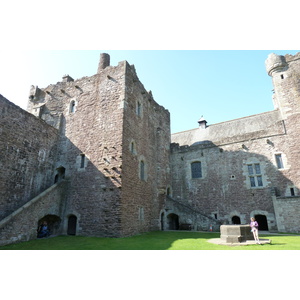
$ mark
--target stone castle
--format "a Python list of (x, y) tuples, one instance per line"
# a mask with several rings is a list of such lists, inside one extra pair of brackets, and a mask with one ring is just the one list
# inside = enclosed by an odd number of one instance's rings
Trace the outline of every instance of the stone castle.
[(266, 68), (273, 81), (274, 90), (273, 99), (275, 110), (209, 126), (204, 118), (199, 119), (199, 128), (170, 135), (170, 113), (157, 103), (139, 80), (135, 68), (126, 61), (121, 62), (116, 66), (110, 66), (109, 54), (101, 54), (97, 74), (76, 80), (67, 74), (59, 83), (43, 88), (31, 86), (27, 111), (18, 107), (0, 95), (0, 245), (33, 239), (37, 238), (37, 226), (44, 221), (48, 221), (52, 235), (77, 235), (107, 237), (123, 237), (156, 230), (209, 230), (218, 231), (221, 224), (246, 224), (252, 216), (256, 217), (262, 230), (286, 232), (300, 232), (300, 172), (298, 167), (300, 159), (298, 144), (300, 129), (300, 52), (294, 56), (270, 54), (266, 61)]

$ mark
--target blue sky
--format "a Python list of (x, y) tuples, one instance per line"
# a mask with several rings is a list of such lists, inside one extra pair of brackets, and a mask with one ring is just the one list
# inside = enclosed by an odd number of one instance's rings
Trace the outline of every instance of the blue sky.
[(18, 51), (1, 51), (0, 61), (1, 65), (0, 78), (0, 93), (11, 101), (23, 108), (26, 109), (27, 101), (30, 85), (37, 85), (42, 88), (60, 81), (63, 75), (68, 74), (76, 79), (86, 76), (93, 76), (96, 72), (101, 52), (109, 53), (111, 57), (111, 65), (116, 65), (121, 61), (126, 60), (131, 64), (135, 65), (139, 78), (147, 90), (151, 90), (156, 101), (171, 112), (171, 133), (197, 128), (199, 118), (203, 115), (209, 124), (213, 124), (268, 111), (273, 109), (272, 96), (272, 80), (266, 73), (264, 63), (268, 55), (273, 52), (281, 55), (288, 54), (296, 54), (299, 50), (235, 50), (215, 50), (211, 51), (205, 50), (135, 50), (52, 50)]

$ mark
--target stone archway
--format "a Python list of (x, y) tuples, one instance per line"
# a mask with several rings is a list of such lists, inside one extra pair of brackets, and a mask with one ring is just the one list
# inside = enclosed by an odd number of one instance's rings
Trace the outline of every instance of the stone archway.
[(38, 228), (41, 227), (39, 226), (45, 222), (47, 222), (48, 227), (50, 232), (50, 235), (56, 235), (60, 233), (61, 218), (55, 215), (46, 215), (38, 221)]
[(241, 224), (241, 220), (239, 216), (233, 216), (232, 219), (232, 224), (236, 225), (240, 225)]
[(167, 216), (168, 228), (170, 230), (179, 230), (179, 216), (176, 214), (172, 213)]
[(254, 216), (259, 225), (259, 228), (257, 229), (264, 231), (269, 231), (267, 218), (266, 216), (261, 214), (258, 214)]

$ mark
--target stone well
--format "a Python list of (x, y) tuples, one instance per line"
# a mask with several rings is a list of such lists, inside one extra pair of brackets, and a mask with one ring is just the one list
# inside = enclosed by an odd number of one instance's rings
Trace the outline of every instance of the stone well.
[(248, 240), (254, 240), (253, 234), (251, 233), (251, 229), (249, 225), (222, 225), (220, 228), (221, 237), (220, 237), (223, 242), (228, 243), (240, 243), (245, 242)]

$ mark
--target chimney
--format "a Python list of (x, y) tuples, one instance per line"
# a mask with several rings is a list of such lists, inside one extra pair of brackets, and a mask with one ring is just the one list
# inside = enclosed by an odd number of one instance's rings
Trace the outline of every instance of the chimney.
[(110, 58), (109, 54), (105, 53), (101, 53), (100, 56), (100, 61), (98, 67), (98, 72), (96, 73), (99, 73), (107, 67), (110, 66)]
[(207, 127), (207, 122), (203, 117), (203, 115), (198, 122), (199, 124), (199, 128), (202, 129), (206, 129)]

